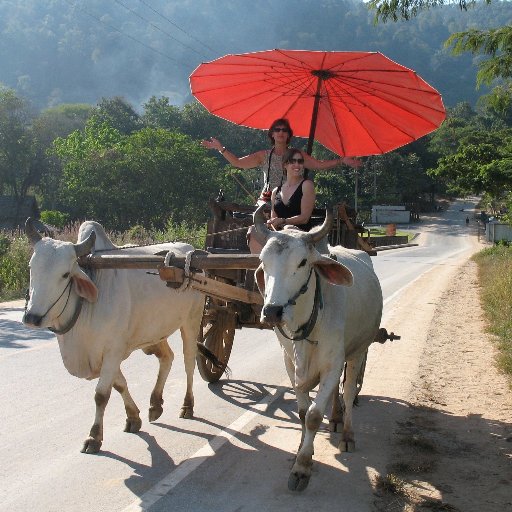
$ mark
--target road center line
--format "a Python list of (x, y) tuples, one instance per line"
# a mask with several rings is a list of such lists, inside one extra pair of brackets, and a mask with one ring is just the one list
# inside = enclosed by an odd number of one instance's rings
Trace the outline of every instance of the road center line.
[(122, 512), (139, 512), (148, 510), (154, 504), (163, 497), (209, 458), (217, 453), (220, 448), (227, 442), (235, 437), (235, 433), (239, 432), (278, 398), (282, 397), (289, 388), (285, 383), (289, 382), (287, 379), (278, 386), (273, 394), (268, 394), (249, 411), (244, 413), (186, 460), (154, 486), (150, 489), (134, 502), (122, 510)]

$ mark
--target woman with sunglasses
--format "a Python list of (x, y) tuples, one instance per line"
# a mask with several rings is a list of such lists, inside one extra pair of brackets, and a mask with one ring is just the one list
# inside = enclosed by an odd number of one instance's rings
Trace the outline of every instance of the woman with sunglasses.
[[(298, 148), (290, 148), (283, 154), (283, 173), (286, 179), (284, 183), (273, 189), (271, 196), (271, 214), (267, 224), (270, 229), (279, 230), (288, 225), (294, 226), (301, 230), (306, 231), (310, 229), (310, 219), (314, 208), (316, 195), (313, 182), (307, 179), (303, 154)], [(261, 252), (262, 247), (253, 235), (253, 226), (250, 227), (247, 237), (250, 251), (256, 254)]]
[[(264, 185), (262, 195), (266, 200), (269, 200), (271, 191), (276, 187), (282, 185), (283, 175), (282, 158), (288, 148), (288, 145), (293, 135), (293, 131), (287, 119), (282, 118), (274, 120), (268, 131), (268, 137), (273, 147), (269, 150), (261, 150), (246, 156), (238, 157), (232, 153), (217, 139), (212, 137), (208, 140), (203, 140), (201, 143), (205, 148), (218, 150), (232, 166), (243, 169), (249, 169), (259, 167), (262, 169)], [(330, 160), (318, 160), (303, 152), (302, 156), (304, 159), (306, 168), (314, 170), (320, 170), (329, 169), (343, 163), (357, 168), (360, 164), (359, 160), (352, 158), (342, 158)]]
[(316, 195), (313, 182), (307, 179), (305, 168), (305, 160), (301, 151), (296, 148), (289, 148), (283, 156), (283, 168), (286, 180), (283, 184), (273, 189), (271, 199), (271, 216), (268, 222), (269, 227), (276, 229), (281, 229), (287, 225), (292, 225), (304, 231), (310, 230), (310, 220), (314, 207)]

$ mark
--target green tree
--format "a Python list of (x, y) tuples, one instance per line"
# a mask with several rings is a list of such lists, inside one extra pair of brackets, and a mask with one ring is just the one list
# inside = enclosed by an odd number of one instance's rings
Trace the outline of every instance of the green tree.
[(112, 98), (102, 98), (93, 112), (92, 116), (97, 124), (107, 123), (124, 135), (128, 135), (142, 128), (143, 124), (141, 119), (131, 104), (122, 97), (117, 96)]
[[(451, 47), (453, 55), (459, 55), (466, 52), (486, 56), (478, 63), (477, 86), (484, 84), (488, 85), (499, 79), (506, 79), (506, 87), (492, 92), (498, 98), (502, 98), (505, 91), (510, 94), (511, 89), (510, 80), (512, 76), (512, 26), (507, 25), (486, 30), (473, 29), (452, 33), (445, 43), (445, 47)], [(375, 11), (375, 22), (381, 21), (385, 22), (389, 19), (396, 21), (400, 19), (407, 20), (416, 16), (421, 11), (453, 2), (446, 0), (370, 0), (368, 5), (370, 9)], [(477, 0), (457, 0), (462, 10), (466, 10), (468, 6), (475, 6)], [(485, 0), (485, 4), (490, 4), (492, 0)], [(511, 100), (508, 100), (508, 109)]]
[(32, 130), (33, 113), (27, 101), (17, 95), (13, 90), (0, 86), (0, 194), (8, 194), (15, 197), (18, 209), (32, 187), (38, 183), (44, 166), (43, 161), (43, 156), (36, 145)]
[(135, 224), (147, 227), (162, 228), (170, 217), (179, 222), (186, 220), (191, 223), (203, 223), (207, 216), (207, 203), (209, 198), (216, 194), (220, 184), (222, 173), (214, 158), (207, 157), (204, 149), (188, 136), (158, 128), (147, 128), (125, 135), (106, 123), (99, 124), (91, 117), (84, 132), (75, 131), (66, 138), (55, 140), (55, 150), (63, 165), (63, 184), (61, 200), (66, 210), (75, 218), (93, 218), (113, 229), (125, 229)]
[(53, 210), (57, 207), (59, 192), (62, 176), (62, 170), (57, 158), (49, 152), (55, 139), (59, 137), (65, 137), (74, 131), (83, 129), (93, 110), (92, 105), (80, 104), (63, 104), (42, 111), (33, 121), (33, 131), (39, 153), (43, 156), (45, 168), (40, 180), (38, 188), (38, 196), (41, 207)]
[(449, 191), (456, 194), (485, 193), (494, 201), (502, 200), (505, 192), (510, 191), (512, 180), (512, 174), (510, 170), (510, 160), (512, 156), (512, 129), (492, 132), (482, 131), (473, 131), (460, 140), (456, 151), (440, 159), (436, 168), (430, 170), (429, 173), (445, 182)]
[(168, 97), (159, 97), (153, 96), (143, 105), (144, 109), (141, 119), (146, 126), (154, 128), (163, 128), (174, 131), (181, 127), (181, 111), (179, 107), (170, 104)]

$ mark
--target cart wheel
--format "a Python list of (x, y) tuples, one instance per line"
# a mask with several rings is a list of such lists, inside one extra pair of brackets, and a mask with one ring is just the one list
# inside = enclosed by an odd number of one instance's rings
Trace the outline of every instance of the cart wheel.
[[(201, 323), (201, 327), (198, 338), (198, 342), (203, 343), (207, 349), (211, 351), (222, 363), (228, 363), (232, 347), (235, 331), (235, 313), (217, 306), (215, 309), (209, 308), (208, 313), (204, 315)], [(198, 354), (196, 359), (200, 375), (206, 381), (212, 383), (218, 381), (224, 372), (216, 367), (202, 355)]]

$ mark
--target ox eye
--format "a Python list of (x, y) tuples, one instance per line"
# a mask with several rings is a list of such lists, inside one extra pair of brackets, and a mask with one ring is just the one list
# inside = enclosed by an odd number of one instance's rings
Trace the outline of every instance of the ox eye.
[(305, 266), (307, 261), (308, 260), (304, 259), (299, 263), (298, 268)]
[(70, 272), (66, 272), (62, 277), (65, 279), (66, 279), (70, 276)]

